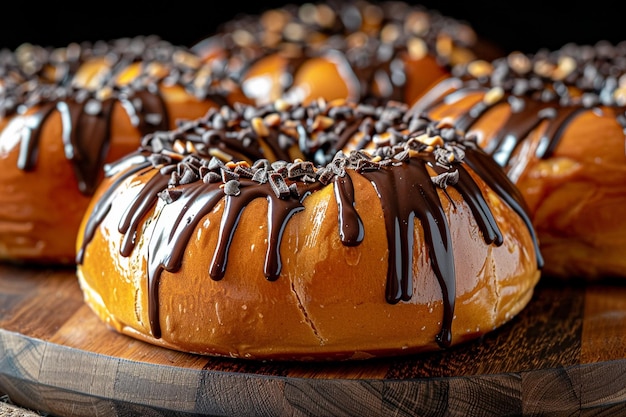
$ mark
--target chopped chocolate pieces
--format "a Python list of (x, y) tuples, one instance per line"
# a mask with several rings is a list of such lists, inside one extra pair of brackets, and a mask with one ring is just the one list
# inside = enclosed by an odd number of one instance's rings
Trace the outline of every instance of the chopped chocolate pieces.
[(256, 169), (252, 178), (252, 180), (257, 182), (260, 183), (264, 183), (268, 181), (268, 172), (267, 168), (263, 167), (263, 168)]
[(364, 159), (360, 159), (357, 163), (355, 169), (360, 172), (362, 171), (366, 171), (377, 170), (380, 168), (380, 164), (376, 162), (369, 160)]
[(239, 195), (240, 191), (239, 185), (240, 185), (239, 181), (233, 179), (228, 181), (224, 183), (223, 190), (225, 194), (231, 196), (235, 196)]
[(219, 174), (215, 172), (211, 171), (208, 171), (202, 178), (203, 182), (206, 183), (216, 183), (222, 181), (222, 176)]
[(443, 148), (436, 148), (433, 152), (437, 165), (444, 167), (448, 167), (453, 162), (456, 160), (462, 160), (464, 157), (464, 152), (461, 148), (457, 146), (458, 147), (449, 147), (449, 149)]
[[(238, 196), (242, 188), (254, 184), (268, 184), (279, 199), (300, 198), (302, 192), (297, 186), (317, 183), (328, 185), (336, 176), (343, 177), (348, 169), (363, 173), (409, 162), (414, 158), (427, 158), (429, 162), (449, 170), (464, 159), (466, 146), (475, 146), (476, 139), (466, 137), (445, 121), (436, 122), (425, 116), (407, 113), (407, 105), (399, 103), (389, 103), (383, 107), (365, 106), (339, 100), (332, 103), (319, 100), (308, 106), (281, 103), (258, 107), (241, 104), (208, 112), (205, 117), (183, 124), (178, 130), (156, 133), (142, 145), (143, 150), (156, 152), (148, 156), (149, 160), (170, 176), (169, 186), (175, 186), (199, 181), (223, 187), (225, 195)], [(315, 148), (316, 159), (269, 159), (257, 155), (264, 155), (267, 146), (275, 153), (289, 155), (294, 143), (302, 143), (303, 137), (307, 148), (298, 150), (308, 157), (313, 154), (307, 153)], [(337, 150), (351, 147), (352, 136), (371, 130), (379, 131), (367, 140), (360, 140), (358, 145), (349, 151)], [(433, 181), (441, 187), (456, 183), (458, 174), (452, 173), (435, 177)], [(294, 125), (299, 126), (290, 134), (299, 136), (287, 141), (278, 138), (289, 135), (283, 127)], [(207, 140), (207, 132), (211, 132), (208, 148), (189, 146)], [(339, 121), (324, 115), (332, 114), (342, 117)], [(252, 120), (263, 124), (251, 129)], [(337, 134), (337, 125), (346, 133)], [(319, 131), (312, 132), (314, 123)], [(214, 121), (223, 128), (217, 130)], [(304, 117), (296, 120), (294, 114)], [(243, 138), (249, 139), (243, 147)]]
[(231, 180), (237, 180), (239, 179), (239, 175), (226, 167), (225, 167), (220, 168), (220, 169), (222, 180), (225, 183)]
[[(4, 116), (16, 112), (20, 106), (30, 107), (36, 103), (60, 101), (73, 97), (77, 103), (85, 103), (84, 112), (95, 116), (101, 112), (103, 100), (110, 97), (122, 99), (128, 98), (128, 103), (140, 114), (143, 110), (143, 100), (133, 94), (137, 91), (144, 91), (156, 95), (156, 83), (166, 81), (168, 85), (180, 85), (190, 91), (194, 90), (193, 83), (202, 69), (200, 62), (190, 51), (183, 47), (173, 45), (157, 36), (138, 36), (133, 38), (122, 38), (110, 41), (72, 43), (63, 48), (55, 48), (25, 43), (13, 50), (4, 49), (0, 50), (0, 72), (4, 81), (3, 87), (0, 93), (0, 110)], [(106, 59), (108, 66), (102, 76), (91, 78), (89, 88), (85, 88), (74, 78), (82, 64), (101, 57)], [(123, 86), (114, 85), (114, 81), (132, 62), (157, 63), (166, 67), (168, 71), (152, 71), (153, 66), (145, 65), (139, 67), (141, 72), (130, 82)], [(159, 113), (148, 113), (143, 116), (147, 124), (158, 127), (162, 126), (163, 115)], [(209, 95), (218, 92), (209, 89), (205, 94)], [(208, 84), (222, 84), (221, 79)], [(179, 59), (183, 56), (189, 58)]]
[(224, 167), (225, 167), (224, 163), (218, 158), (214, 157), (211, 157), (208, 164), (208, 169), (212, 171), (219, 170)]
[(401, 162), (405, 162), (406, 161), (410, 158), (410, 154), (408, 150), (405, 149), (398, 153), (394, 156), (395, 159)]
[(498, 88), (515, 97), (533, 97), (546, 102), (557, 102), (560, 106), (581, 105), (587, 108), (600, 104), (611, 106), (622, 106), (619, 81), (626, 73), (626, 62), (623, 58), (626, 54), (626, 42), (611, 44), (606, 41), (601, 41), (593, 45), (567, 44), (556, 50), (540, 50), (533, 54), (523, 54), (519, 52), (512, 52), (507, 56), (495, 59), (491, 62), (480, 61), (457, 65), (453, 70), (453, 74), (465, 80), (490, 89)]
[(169, 204), (175, 201), (182, 195), (182, 191), (169, 188), (168, 188), (160, 192), (159, 192), (158, 196), (168, 204)]
[(240, 178), (253, 178), (255, 173), (253, 169), (247, 165), (239, 164), (235, 167), (234, 173)]
[(199, 175), (197, 173), (190, 169), (186, 169), (180, 177), (179, 182), (181, 184), (186, 184), (194, 182), (200, 179)]
[[(389, 100), (404, 100), (404, 87), (407, 79), (403, 63), (397, 57), (402, 51), (417, 59), (429, 53), (443, 66), (449, 67), (477, 56), (478, 38), (470, 25), (421, 6), (399, 2), (334, 2), (330, 5), (307, 3), (303, 5), (286, 5), (277, 10), (270, 9), (260, 15), (241, 14), (235, 19), (224, 23), (214, 35), (198, 43), (193, 49), (202, 53), (207, 45), (220, 47), (224, 53), (218, 64), (237, 84), (241, 85), (251, 64), (268, 55), (278, 51), (287, 61), (285, 68), (297, 68), (307, 58), (324, 56), (346, 68), (345, 72), (350, 74), (359, 91), (358, 101), (365, 103), (378, 103)], [(334, 120), (342, 119), (344, 111), (349, 113), (353, 110), (338, 105), (329, 116)], [(284, 76), (280, 82), (288, 94), (295, 78), (292, 72)], [(358, 111), (369, 112), (372, 117), (378, 109), (364, 106)], [(320, 16), (329, 17), (322, 22)], [(417, 42), (422, 48), (415, 48)], [(304, 110), (298, 109), (299, 116)]]
[(170, 180), (169, 178), (168, 186), (175, 186), (179, 185), (180, 181), (180, 174), (176, 171), (172, 171), (170, 175)]
[(314, 167), (312, 162), (308, 161), (299, 161), (289, 165), (287, 169), (287, 177), (290, 179), (300, 178), (306, 175), (315, 177), (315, 172)]
[(457, 183), (459, 178), (459, 174), (458, 170), (453, 170), (455, 171), (441, 173), (431, 178), (432, 182), (442, 189), (446, 189), (448, 185), (453, 185)]
[[(82, 194), (91, 195), (98, 184), (102, 158), (80, 158), (84, 154), (105, 155), (115, 130), (111, 126), (116, 121), (114, 108), (119, 105), (126, 113), (131, 125), (135, 127), (142, 138), (142, 146), (153, 146), (153, 151), (171, 157), (180, 151), (163, 146), (161, 142), (169, 140), (168, 136), (157, 132), (169, 129), (173, 120), (167, 97), (163, 96), (162, 86), (176, 87), (190, 94), (194, 93), (196, 76), (207, 77), (206, 65), (187, 48), (170, 44), (156, 36), (139, 36), (132, 38), (122, 38), (110, 41), (72, 43), (64, 47), (56, 48), (25, 43), (12, 50), (0, 49), (0, 75), (2, 79), (0, 91), (0, 113), (4, 118), (33, 112), (29, 120), (31, 129), (29, 135), (22, 135), (20, 140), (30, 143), (22, 147), (27, 152), (18, 164), (20, 170), (30, 169), (37, 159), (44, 124), (54, 115), (60, 113), (63, 120), (62, 135), (65, 139), (66, 154), (74, 167), (78, 188)], [(216, 103), (224, 103), (232, 90), (227, 90), (225, 80), (218, 77), (204, 83), (206, 106)], [(193, 144), (202, 136), (196, 132), (197, 138), (189, 137), (183, 145), (191, 153), (198, 147)], [(181, 173), (171, 181), (195, 181), (195, 175), (188, 173)], [(163, 159), (151, 159), (155, 166), (169, 162)], [(185, 129), (192, 123), (185, 121), (177, 125)]]
[(290, 189), (282, 175), (275, 172), (269, 173), (268, 179), (271, 186), (277, 197), (281, 198), (285, 198), (290, 197), (291, 193)]
[(327, 167), (322, 167), (324, 168), (319, 169), (317, 175), (318, 173), (318, 180), (321, 184), (325, 185), (329, 184), (336, 175), (332, 170)]

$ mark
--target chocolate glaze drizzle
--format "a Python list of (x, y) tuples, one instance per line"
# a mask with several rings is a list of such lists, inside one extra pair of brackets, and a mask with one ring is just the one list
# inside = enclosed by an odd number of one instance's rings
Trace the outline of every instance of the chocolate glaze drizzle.
[[(466, 111), (453, 123), (460, 131), (469, 132), (477, 121), (488, 111), (498, 105), (507, 105), (510, 109), (510, 114), (498, 132), (486, 141), (484, 148), (507, 172), (511, 167), (511, 159), (518, 147), (541, 122), (548, 122), (535, 154), (538, 159), (550, 158), (559, 143), (563, 133), (571, 122), (580, 114), (591, 111), (601, 114), (606, 113), (606, 106), (613, 109), (617, 120), (626, 131), (626, 63), (626, 42), (615, 45), (603, 41), (593, 45), (581, 45), (569, 44), (556, 51), (542, 50), (533, 55), (523, 55), (517, 52), (489, 63), (481, 61), (455, 67), (454, 74), (459, 83), (448, 97), (426, 97), (416, 103), (412, 110), (417, 113), (426, 112), (443, 104), (445, 100), (454, 101), (472, 93), (481, 92), (485, 94), (485, 99)], [(452, 85), (450, 80), (445, 80), (445, 84)]]
[[(238, 85), (244, 85), (243, 81), (253, 65), (263, 58), (276, 53), (287, 59), (286, 76), (281, 77), (281, 91), (286, 97), (290, 95), (290, 89), (302, 64), (315, 57), (324, 57), (337, 65), (349, 86), (349, 99), (359, 102), (378, 103), (382, 100), (406, 101), (404, 94), (406, 75), (402, 55), (408, 55), (417, 59), (427, 53), (434, 57), (440, 65), (450, 69), (462, 57), (476, 58), (478, 41), (476, 33), (467, 23), (442, 15), (434, 10), (429, 10), (421, 6), (393, 1), (374, 2), (360, 1), (332, 1), (323, 3), (287, 4), (279, 9), (271, 9), (260, 15), (242, 15), (221, 25), (217, 32), (191, 47), (201, 55), (209, 51), (221, 50), (227, 55), (214, 66), (232, 77)], [(376, 83), (382, 91), (376, 91), (372, 88)]]
[[(343, 245), (358, 246), (367, 234), (356, 207), (357, 196), (351, 178), (360, 174), (370, 182), (378, 194), (383, 210), (389, 250), (385, 300), (392, 305), (412, 298), (413, 233), (416, 219), (422, 224), (432, 266), (442, 291), (444, 311), (441, 330), (436, 340), (443, 349), (450, 345), (456, 293), (456, 275), (450, 229), (438, 191), (453, 187), (463, 196), (476, 219), (486, 244), (502, 245), (502, 234), (479, 187), (468, 171), (468, 167), (481, 176), (524, 220), (534, 236), (521, 196), (495, 162), (476, 146), (475, 140), (461, 136), (457, 130), (424, 117), (409, 114), (405, 104), (390, 102), (383, 107), (319, 101), (305, 107), (279, 103), (258, 107), (241, 105), (210, 110), (205, 117), (188, 123), (176, 130), (148, 135), (137, 152), (107, 167), (111, 181), (88, 218), (77, 261), (80, 265), (96, 230), (107, 215), (126, 179), (150, 176), (119, 221), (119, 230), (125, 237), (121, 250), (121, 256), (129, 256), (134, 249), (140, 220), (156, 207), (157, 214), (152, 221), (154, 230), (148, 244), (149, 323), (155, 338), (161, 337), (158, 291), (160, 273), (164, 270), (174, 272), (182, 266), (185, 249), (201, 219), (223, 201), (223, 212), (219, 229), (219, 241), (207, 274), (213, 280), (223, 280), (227, 269), (230, 245), (242, 213), (251, 201), (262, 198), (268, 205), (268, 243), (263, 274), (271, 281), (281, 278), (280, 246), (283, 232), (290, 218), (303, 209), (303, 201), (313, 193), (332, 183), (338, 208), (338, 233)], [(227, 142), (216, 142), (215, 125), (226, 126), (220, 136), (244, 139), (252, 156), (262, 152), (263, 144), (279, 155), (275, 146), (283, 146), (283, 151), (305, 142), (304, 159), (270, 161), (266, 158), (246, 160), (239, 146), (230, 147)], [(360, 143), (377, 144), (373, 149), (336, 150), (336, 145), (349, 142), (344, 133), (363, 132), (369, 139)], [(312, 123), (330, 114), (338, 115), (330, 124)], [(310, 160), (323, 152), (328, 163), (315, 165)], [(290, 140), (276, 138), (291, 131), (296, 133)], [(539, 268), (543, 262), (535, 245)], [(259, 125), (258, 119), (275, 122)]]
[[(219, 105), (226, 104), (222, 94), (214, 93), (197, 88), (200, 82), (198, 74), (201, 67), (198, 59), (187, 49), (171, 45), (155, 36), (120, 39), (108, 42), (72, 44), (64, 48), (54, 49), (28, 44), (18, 47), (15, 51), (5, 50), (0, 51), (0, 76), (4, 82), (0, 97), (0, 113), (2, 117), (21, 114), (37, 106), (22, 134), (17, 168), (24, 170), (36, 169), (41, 132), (46, 122), (53, 113), (59, 112), (62, 119), (62, 138), (67, 158), (73, 165), (81, 192), (91, 196), (99, 178), (110, 141), (112, 107), (119, 101), (142, 136), (154, 131), (169, 129), (171, 125), (166, 106), (159, 92), (158, 83), (179, 84), (199, 98), (210, 98)], [(106, 58), (107, 71), (98, 80), (87, 86), (77, 84), (76, 77), (78, 72), (87, 61)], [(118, 76), (133, 63), (141, 63), (141, 69), (133, 81), (124, 85), (118, 83)], [(156, 63), (166, 68), (166, 75), (157, 75), (149, 68)]]

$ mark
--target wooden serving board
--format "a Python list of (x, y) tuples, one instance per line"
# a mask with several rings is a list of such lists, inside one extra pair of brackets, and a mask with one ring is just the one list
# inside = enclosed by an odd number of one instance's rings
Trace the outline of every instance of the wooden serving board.
[(448, 416), (618, 415), (626, 413), (626, 282), (567, 286), (544, 279), (537, 288), (533, 299), (523, 312), (506, 325), (481, 339), (444, 352), (367, 361), (328, 363), (259, 362), (192, 355), (153, 346), (113, 332), (102, 323), (84, 303), (73, 269), (38, 269), (0, 264), (0, 393), (6, 393), (14, 404), (56, 416), (273, 416)]

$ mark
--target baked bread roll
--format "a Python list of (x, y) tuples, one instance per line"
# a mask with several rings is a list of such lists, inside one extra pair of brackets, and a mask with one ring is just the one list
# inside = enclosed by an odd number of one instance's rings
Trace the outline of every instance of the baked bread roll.
[(203, 116), (210, 107), (224, 104), (227, 96), (219, 85), (206, 87), (214, 81), (202, 75), (202, 62), (186, 48), (178, 47), (156, 37), (149, 36), (80, 44), (72, 44), (62, 48), (49, 48), (25, 43), (14, 50), (3, 50), (0, 54), (0, 190), (3, 196), (0, 211), (0, 260), (47, 264), (74, 264), (76, 235), (80, 221), (96, 186), (102, 178), (102, 166), (138, 148), (142, 136), (152, 131), (176, 128), (176, 119)]
[(259, 104), (268, 104), (279, 98), (306, 104), (320, 97), (330, 100), (341, 98), (373, 104), (388, 100), (393, 100), (411, 103), (434, 82), (450, 72), (452, 66), (479, 58), (492, 59), (503, 54), (496, 46), (479, 37), (468, 23), (443, 15), (435, 10), (401, 1), (339, 1), (332, 0), (299, 4), (287, 4), (280, 8), (269, 9), (260, 14), (241, 14), (236, 18), (222, 24), (216, 32), (191, 47), (197, 54), (214, 63), (214, 70), (228, 73), (250, 101)]
[(328, 102), (320, 99), (304, 107), (280, 100), (264, 106), (239, 105), (210, 110), (204, 117), (187, 122), (175, 130), (147, 135), (140, 150), (109, 165), (82, 223), (77, 241), (77, 274), (86, 302), (111, 329), (154, 344), (190, 353), (267, 360), (334, 360), (361, 359), (444, 349), (479, 337), (512, 319), (530, 300), (543, 263), (522, 198), (497, 164), (474, 143), (447, 125), (407, 114), (408, 105), (394, 102), (378, 107), (339, 100)]
[(425, 112), (433, 118), (446, 118), (459, 129), (478, 137), (478, 142), (504, 169), (525, 197), (538, 235), (545, 262), (544, 275), (569, 280), (595, 280), (603, 278), (626, 276), (626, 218), (622, 215), (626, 201), (626, 156), (625, 152), (626, 104), (626, 43), (616, 45), (602, 42), (594, 45), (568, 44), (555, 51), (541, 50), (534, 54), (513, 53), (492, 62), (478, 61), (457, 68), (458, 73), (435, 86), (414, 108), (415, 113)]

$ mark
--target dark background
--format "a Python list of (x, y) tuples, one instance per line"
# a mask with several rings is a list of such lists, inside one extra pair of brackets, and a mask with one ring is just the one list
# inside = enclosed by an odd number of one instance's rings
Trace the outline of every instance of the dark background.
[[(257, 13), (265, 9), (280, 6), (287, 1), (272, 0), (258, 1), (248, 4), (240, 0), (160, 1), (131, 1), (112, 0), (96, 2), (57, 2), (51, 1), (41, 4), (25, 1), (13, 5), (11, 11), (3, 11), (0, 27), (0, 47), (14, 48), (25, 41), (50, 46), (63, 46), (70, 42), (104, 40), (128, 36), (155, 34), (176, 44), (189, 45), (214, 31), (221, 22), (233, 18), (240, 12)], [(496, 43), (506, 51), (518, 50), (532, 52), (540, 48), (557, 48), (568, 42), (592, 44), (601, 40), (606, 40), (616, 43), (626, 38), (626, 17), (619, 2), (612, 3), (605, 0), (589, 0), (577, 8), (572, 1), (567, 3), (533, 0), (519, 2), (500, 0), (454, 2), (423, 0), (421, 4), (444, 14), (470, 23), (480, 35)]]

